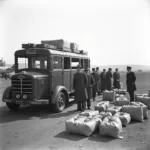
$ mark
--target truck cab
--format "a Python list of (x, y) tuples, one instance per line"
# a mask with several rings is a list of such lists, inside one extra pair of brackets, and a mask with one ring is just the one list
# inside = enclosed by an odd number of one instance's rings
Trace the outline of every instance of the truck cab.
[[(60, 51), (55, 47), (48, 47), (42, 44), (40, 47), (33, 44), (23, 45), (23, 49), (15, 51), (15, 73), (11, 79), (11, 86), (7, 87), (4, 91), (2, 101), (6, 103), (7, 107), (12, 110), (17, 110), (21, 105), (25, 105), (29, 104), (34, 105), (50, 104), (55, 112), (59, 112), (63, 111), (69, 101), (69, 96), (73, 94), (72, 81), (73, 83), (73, 76), (76, 71), (75, 65), (78, 63), (82, 64), (84, 68), (84, 65), (89, 65), (90, 62), (88, 56), (81, 54), (76, 54), (69, 52)], [(85, 58), (85, 64), (83, 63)]]

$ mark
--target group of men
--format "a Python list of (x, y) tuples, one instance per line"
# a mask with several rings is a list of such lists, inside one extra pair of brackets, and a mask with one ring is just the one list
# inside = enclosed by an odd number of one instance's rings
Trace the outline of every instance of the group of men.
[[(74, 75), (73, 83), (73, 87), (75, 95), (75, 99), (77, 103), (77, 110), (80, 111), (84, 111), (86, 107), (86, 101), (87, 103), (87, 108), (90, 109), (91, 105), (91, 99), (92, 97), (95, 102), (96, 94), (100, 95), (103, 91), (108, 90), (108, 91), (112, 90), (112, 87), (116, 89), (120, 89), (120, 73), (118, 72), (118, 68), (116, 68), (114, 73), (112, 73), (112, 69), (110, 67), (106, 73), (106, 69), (103, 69), (103, 71), (101, 74), (98, 66), (95, 70), (95, 68), (92, 68), (92, 73), (90, 73), (90, 70), (86, 67), (84, 70), (84, 72), (81, 72), (81, 67), (79, 64), (77, 67), (77, 71)], [(126, 82), (127, 86), (127, 90), (129, 93), (131, 102), (132, 101), (134, 101), (134, 91), (136, 90), (136, 86), (135, 84), (136, 78), (134, 72), (131, 71), (132, 68), (128, 66), (127, 67), (127, 73), (126, 78), (127, 78)], [(112, 77), (113, 79), (113, 87), (112, 84)]]

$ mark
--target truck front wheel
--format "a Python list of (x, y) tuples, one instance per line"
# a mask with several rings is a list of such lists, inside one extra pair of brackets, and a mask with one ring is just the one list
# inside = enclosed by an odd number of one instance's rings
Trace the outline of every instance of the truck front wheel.
[(16, 111), (17, 111), (20, 106), (19, 104), (10, 103), (6, 102), (7, 107), (11, 110)]
[(54, 110), (56, 113), (61, 112), (65, 109), (66, 105), (66, 97), (64, 93), (63, 92), (59, 92), (57, 97), (56, 102), (53, 106)]

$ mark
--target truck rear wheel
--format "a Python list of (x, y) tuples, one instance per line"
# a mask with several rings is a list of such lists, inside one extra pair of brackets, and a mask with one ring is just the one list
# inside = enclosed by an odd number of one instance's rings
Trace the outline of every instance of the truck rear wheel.
[(16, 111), (17, 111), (20, 106), (19, 104), (10, 103), (6, 102), (7, 107), (11, 110)]
[(59, 113), (57, 112), (61, 112), (65, 109), (66, 105), (66, 97), (64, 93), (63, 92), (59, 92), (57, 97), (56, 102), (53, 106), (54, 112)]

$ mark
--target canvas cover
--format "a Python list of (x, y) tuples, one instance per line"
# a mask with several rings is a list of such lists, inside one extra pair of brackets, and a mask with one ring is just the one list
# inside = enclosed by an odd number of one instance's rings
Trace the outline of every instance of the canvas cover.
[(122, 123), (122, 125), (126, 127), (127, 125), (128, 127), (129, 122), (130, 124), (131, 118), (130, 114), (123, 112), (118, 112), (113, 116), (119, 117)]
[(120, 117), (111, 116), (107, 116), (109, 117), (105, 117), (103, 121), (99, 126), (99, 129), (100, 135), (109, 136), (116, 138), (124, 138), (120, 135), (122, 132), (122, 124), (120, 119), (118, 118)]
[(131, 120), (138, 121), (142, 122), (143, 120), (143, 110), (141, 106), (129, 105), (125, 105), (123, 106), (122, 107), (122, 112), (125, 112), (130, 114), (131, 118)]
[(96, 108), (94, 109), (100, 111), (98, 112), (106, 111), (106, 110), (109, 106), (109, 101), (102, 101), (98, 103), (97, 103), (94, 108)]

